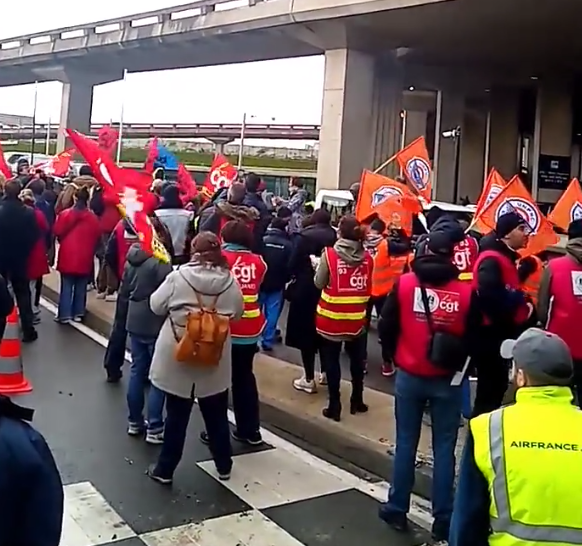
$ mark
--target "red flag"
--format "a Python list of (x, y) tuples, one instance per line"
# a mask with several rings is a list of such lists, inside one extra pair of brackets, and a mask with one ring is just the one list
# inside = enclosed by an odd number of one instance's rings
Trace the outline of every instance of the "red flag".
[(203, 188), (203, 193), (208, 197), (212, 197), (217, 190), (230, 186), (237, 176), (237, 171), (229, 161), (222, 155), (219, 154), (214, 157), (214, 158)]
[(43, 171), (47, 176), (65, 177), (69, 172), (73, 154), (75, 149), (69, 149), (57, 155), (46, 161), (36, 165), (35, 167)]
[(158, 156), (158, 137), (154, 137), (149, 143), (148, 152), (144, 166), (145, 172), (149, 174), (153, 174), (155, 169), (154, 170), (154, 165), (156, 160)]
[(196, 184), (191, 175), (184, 165), (180, 163), (179, 166), (177, 176), (177, 183), (180, 194), (183, 202), (189, 201), (197, 195), (198, 191)]
[(113, 155), (118, 143), (119, 136), (119, 132), (113, 128), (109, 125), (104, 125), (99, 131), (97, 140), (99, 148), (105, 151), (109, 155)]
[(0, 173), (2, 173), (7, 180), (12, 178), (13, 176), (12, 170), (5, 160), (4, 154), (1, 144), (0, 146)]
[(149, 189), (151, 180), (149, 175), (130, 169), (119, 168), (110, 156), (95, 142), (75, 131), (67, 129), (67, 134), (92, 169), (95, 176), (103, 187), (104, 193), (111, 197), (118, 206), (122, 215), (128, 222), (131, 228), (137, 235), (144, 250), (151, 253), (159, 259), (166, 262), (170, 259), (168, 254), (156, 235), (151, 222), (145, 211), (145, 197)]

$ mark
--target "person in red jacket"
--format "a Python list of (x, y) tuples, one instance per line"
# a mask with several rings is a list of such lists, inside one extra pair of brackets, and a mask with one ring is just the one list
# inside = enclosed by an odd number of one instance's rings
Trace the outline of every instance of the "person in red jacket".
[(111, 269), (105, 259), (107, 244), (121, 217), (116, 204), (112, 199), (105, 195), (101, 186), (97, 185), (92, 188), (92, 194), (90, 202), (90, 208), (97, 216), (99, 220), (101, 233), (100, 242), (97, 251), (97, 256), (99, 263), (99, 268), (96, 281), (97, 291), (97, 298), (114, 301), (114, 295), (119, 285), (117, 275)]
[(582, 321), (582, 219), (571, 222), (567, 230), (568, 240), (566, 246), (566, 255), (558, 258), (551, 259), (543, 271), (537, 296), (538, 302), (538, 318), (541, 324), (550, 332), (558, 335), (565, 341), (572, 355), (574, 366), (573, 389), (579, 406), (582, 407), (582, 335), (580, 335), (580, 325)]
[(40, 323), (40, 300), (42, 285), (42, 277), (49, 273), (47, 246), (48, 235), (50, 231), (49, 225), (45, 215), (41, 210), (35, 207), (35, 198), (33, 193), (30, 189), (26, 189), (21, 192), (20, 197), (23, 202), (34, 210), (36, 221), (41, 235), (35, 244), (28, 258), (27, 267), (27, 273), (30, 284), (32, 307), (34, 315), (34, 324)]
[(452, 383), (453, 376), (463, 368), (481, 321), (477, 300), (470, 283), (459, 280), (459, 271), (453, 260), (455, 242), (448, 231), (437, 231), (429, 234), (427, 242), (427, 253), (413, 260), (411, 265), (412, 271), (401, 276), (388, 296), (379, 321), (378, 329), (383, 348), (393, 356), (393, 360), (398, 369), (395, 382), (396, 449), (394, 464), (394, 474), (387, 502), (380, 509), (380, 518), (397, 530), (404, 531), (408, 525), (407, 517), (415, 473), (415, 462), (425, 406), (429, 405), (433, 437), (434, 468), (433, 477), (433, 513), (435, 517), (432, 530), (433, 540), (447, 540), (453, 507), (455, 468), (455, 450), (462, 406), (461, 380)]
[(89, 194), (88, 189), (83, 187), (77, 190), (74, 195), (74, 204), (72, 208), (62, 211), (57, 217), (54, 228), (54, 233), (59, 245), (59, 249), (57, 261), (57, 269), (60, 273), (61, 281), (58, 309), (56, 320), (60, 323), (68, 323), (72, 320), (80, 323), (85, 315), (87, 287), (94, 273), (94, 257), (101, 233), (98, 217), (88, 208)]

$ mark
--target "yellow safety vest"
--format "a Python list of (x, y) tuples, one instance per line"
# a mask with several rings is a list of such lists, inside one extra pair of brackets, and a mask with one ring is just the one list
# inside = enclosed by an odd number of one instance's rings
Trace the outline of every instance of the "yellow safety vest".
[(582, 545), (582, 411), (572, 405), (572, 393), (569, 387), (526, 387), (518, 390), (515, 404), (475, 418), (469, 422), (474, 440), (474, 453), (476, 464), (488, 482), (491, 496), (490, 515), (492, 533), (489, 538), (489, 546), (536, 546), (542, 544), (549, 546)]

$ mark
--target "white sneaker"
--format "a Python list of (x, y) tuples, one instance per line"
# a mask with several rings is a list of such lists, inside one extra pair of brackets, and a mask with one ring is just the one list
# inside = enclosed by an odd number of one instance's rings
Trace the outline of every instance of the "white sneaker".
[(164, 440), (164, 436), (163, 432), (154, 433), (150, 432), (146, 432), (146, 437), (145, 439), (146, 443), (153, 445), (162, 445)]
[(105, 300), (106, 298), (106, 293), (104, 292), (100, 292), (96, 294), (96, 299)]
[(326, 384), (327, 386), (327, 377), (325, 372), (321, 372), (319, 375), (318, 380), (319, 385), (325, 386)]
[(305, 392), (309, 394), (313, 394), (317, 392), (317, 386), (314, 380), (310, 381), (306, 380), (305, 376), (300, 378), (293, 381), (293, 386), (296, 390)]
[(116, 302), (117, 300), (117, 295), (116, 293), (114, 294), (109, 294), (105, 296), (105, 301), (110, 302)]
[(143, 427), (141, 427), (131, 424), (129, 424), (127, 430), (127, 434), (131, 436), (138, 436), (142, 434), (143, 432)]

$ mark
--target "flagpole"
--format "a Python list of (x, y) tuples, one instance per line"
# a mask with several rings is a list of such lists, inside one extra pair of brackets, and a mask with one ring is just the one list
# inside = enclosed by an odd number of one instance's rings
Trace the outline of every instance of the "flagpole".
[(34, 100), (32, 122), (32, 129), (30, 161), (31, 168), (34, 164), (34, 158), (36, 139), (36, 122), (37, 110), (38, 88), (38, 81), (35, 81), (34, 88)]
[(47, 128), (46, 138), (45, 147), (45, 155), (50, 155), (50, 142), (51, 122), (51, 118), (49, 117)]
[(123, 128), (124, 116), (126, 92), (126, 86), (128, 70), (124, 69), (122, 84), (123, 87), (122, 92), (122, 100), (120, 114), (120, 121), (118, 139), (117, 148), (117, 152), (116, 161), (119, 166), (120, 163), (122, 147)]
[(246, 129), (246, 125), (247, 115), (244, 111), (241, 128), (240, 139), (238, 159), (238, 170), (240, 171), (242, 167), (244, 142)]

